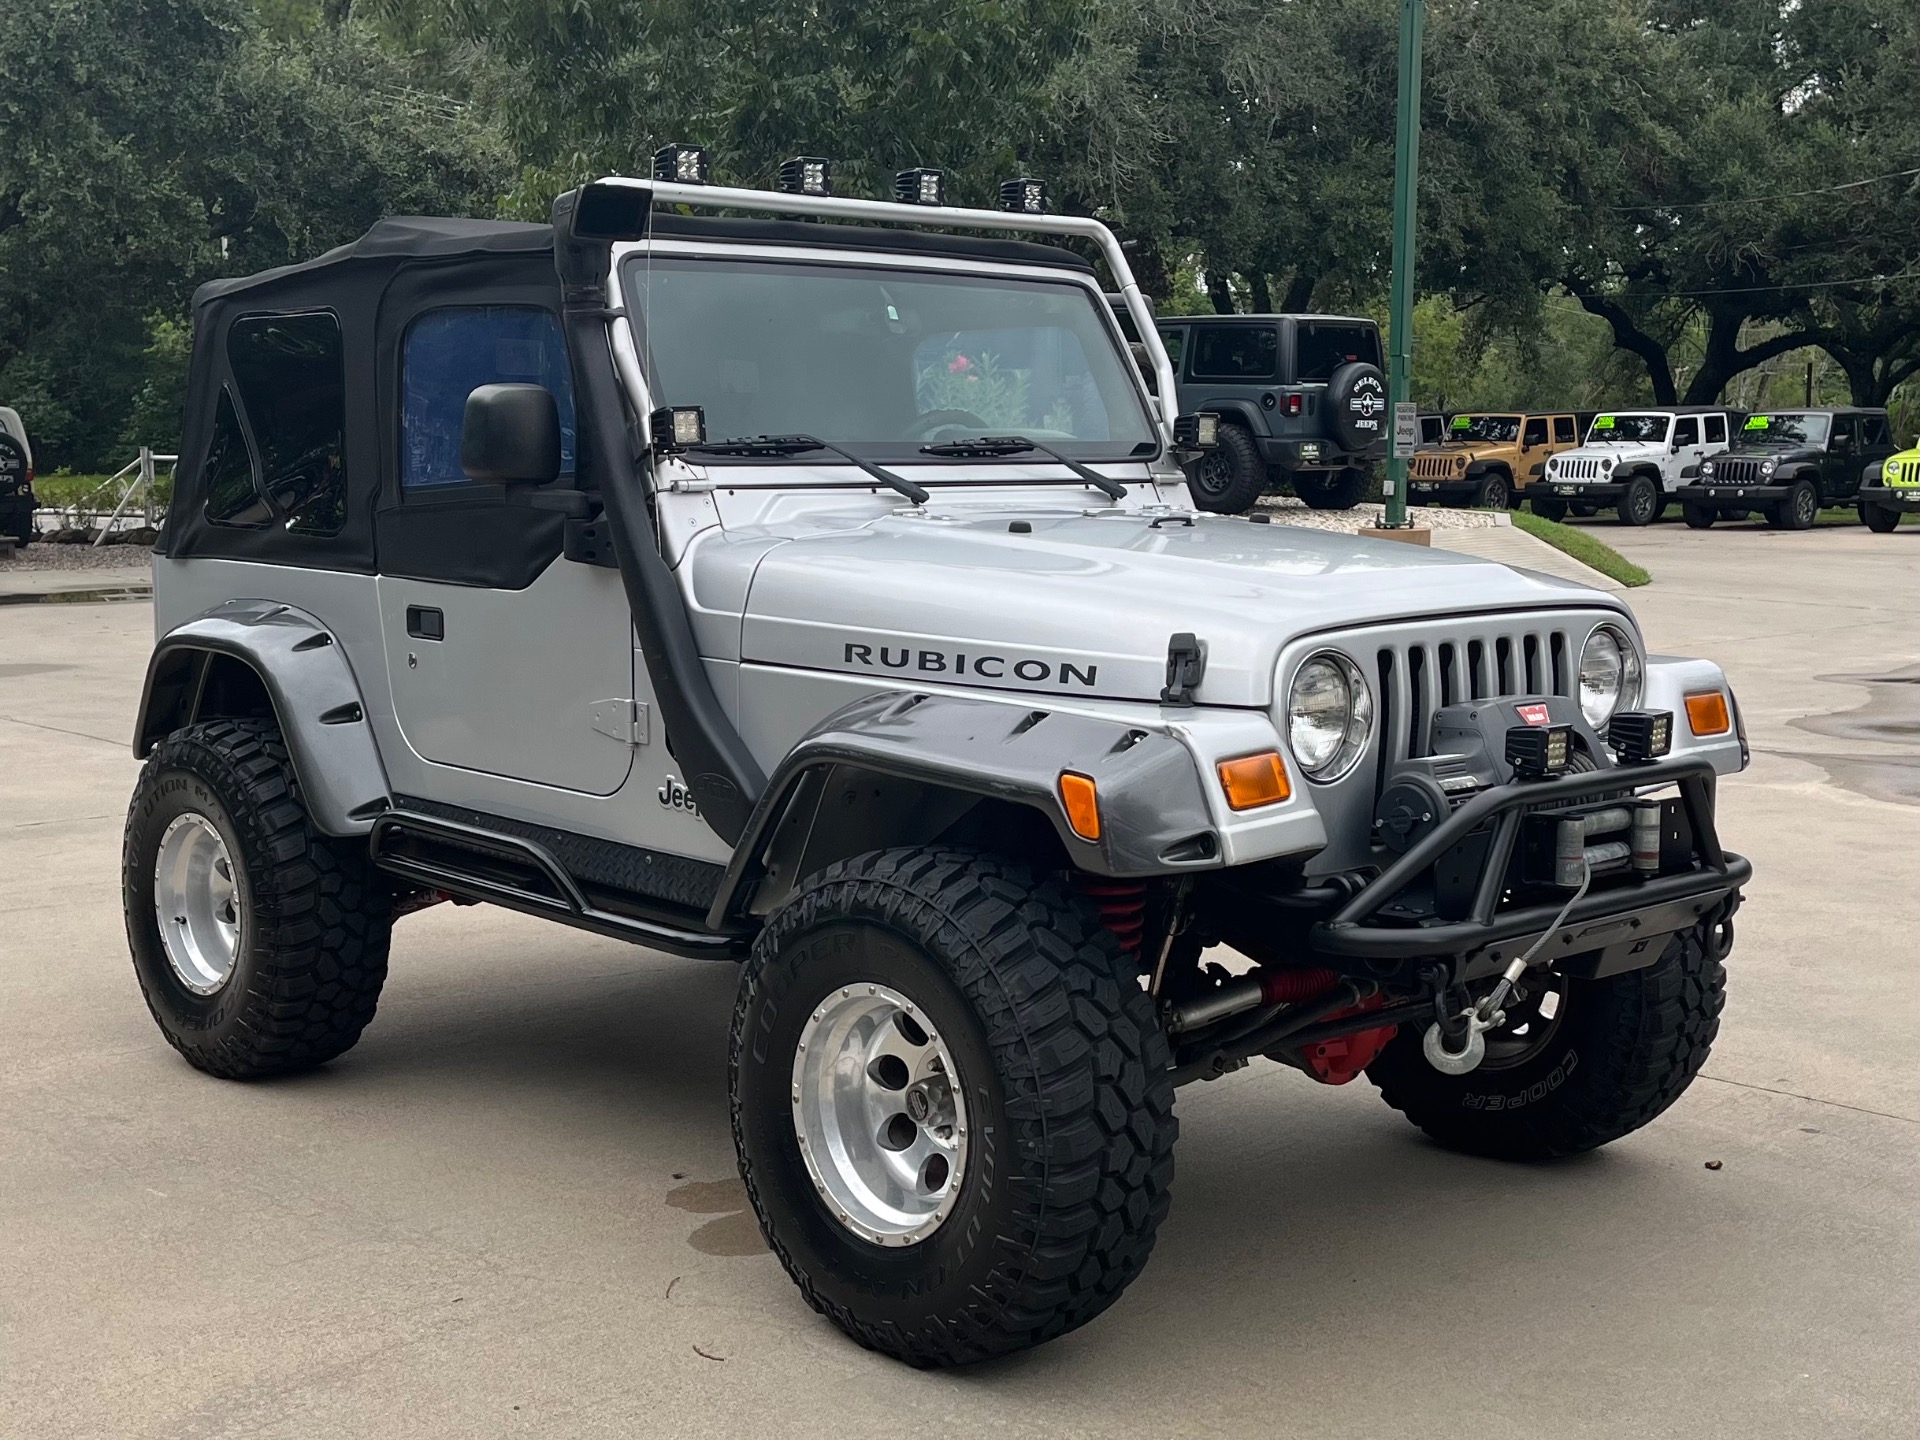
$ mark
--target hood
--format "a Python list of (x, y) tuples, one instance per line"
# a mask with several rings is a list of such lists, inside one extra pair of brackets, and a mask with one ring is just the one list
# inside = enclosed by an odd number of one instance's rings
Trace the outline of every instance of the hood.
[(1631, 442), (1607, 442), (1585, 443), (1577, 447), (1559, 452), (1550, 458), (1563, 461), (1572, 459), (1589, 460), (1611, 459), (1616, 466), (1628, 461), (1668, 455), (1669, 449), (1664, 442), (1635, 441)]
[(1169, 637), (1190, 631), (1207, 647), (1202, 704), (1270, 706), (1281, 648), (1300, 635), (1417, 616), (1588, 605), (1620, 612), (1612, 597), (1579, 584), (1470, 557), (1396, 542), (1216, 516), (1127, 511), (1038, 515), (1031, 508), (1000, 513), (896, 512), (854, 527), (796, 535), (768, 548), (754, 570), (743, 617), (740, 655), (747, 661), (1067, 696), (1157, 701), (1165, 681)]
[(1773, 460), (1777, 462), (1813, 458), (1824, 454), (1823, 447), (1788, 441), (1774, 444), (1748, 442), (1735, 444), (1709, 458)]

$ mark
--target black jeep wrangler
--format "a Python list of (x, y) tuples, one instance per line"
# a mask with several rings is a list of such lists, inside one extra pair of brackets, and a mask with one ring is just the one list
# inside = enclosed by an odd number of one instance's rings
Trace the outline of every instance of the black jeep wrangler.
[(32, 488), (33, 471), (26, 447), (5, 428), (0, 428), (0, 539), (10, 539), (23, 547), (34, 538), (33, 515), (38, 503)]
[(1891, 456), (1895, 451), (1886, 410), (1855, 408), (1809, 408), (1750, 415), (1728, 450), (1702, 461), (1696, 481), (1677, 490), (1687, 525), (1698, 530), (1711, 527), (1720, 517), (1739, 518), (1758, 510), (1774, 528), (1805, 529), (1813, 526), (1822, 507), (1854, 503), (1864, 469)]
[(1351, 509), (1364, 495), (1369, 467), (1386, 457), (1390, 429), (1387, 385), (1381, 368), (1383, 349), (1378, 326), (1371, 319), (1321, 315), (1246, 315), (1164, 319), (1158, 327), (1176, 370), (1181, 412), (1215, 411), (1221, 418), (1218, 445), (1187, 466), (1189, 488), (1198, 509), (1235, 514), (1249, 510), (1262, 494), (1287, 482), (1305, 503), (1319, 509)]

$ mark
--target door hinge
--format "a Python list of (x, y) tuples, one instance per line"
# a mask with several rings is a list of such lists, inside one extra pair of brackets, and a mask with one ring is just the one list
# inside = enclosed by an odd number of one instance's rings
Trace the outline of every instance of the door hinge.
[(627, 699), (609, 699), (596, 702), (590, 706), (590, 717), (593, 730), (632, 746), (646, 745), (649, 741), (648, 707), (645, 703)]

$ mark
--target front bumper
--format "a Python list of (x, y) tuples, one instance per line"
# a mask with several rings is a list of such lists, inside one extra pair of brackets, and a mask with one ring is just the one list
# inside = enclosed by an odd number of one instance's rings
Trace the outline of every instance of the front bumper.
[[(1390, 962), (1432, 957), (1451, 960), (1456, 981), (1492, 975), (1545, 936), (1539, 954), (1591, 978), (1657, 962), (1666, 936), (1730, 911), (1753, 870), (1746, 858), (1721, 850), (1714, 822), (1714, 766), (1708, 758), (1695, 756), (1499, 786), (1474, 796), (1312, 931), (1312, 947), (1333, 957)], [(1685, 860), (1662, 865), (1660, 874), (1606, 873), (1596, 876), (1591, 889), (1558, 921), (1567, 896), (1551, 893), (1518, 900), (1521, 826), (1525, 813), (1677, 785), (1687, 834)], [(1456, 919), (1425, 903), (1449, 883), (1460, 889), (1471, 898)]]
[(1708, 509), (1721, 508), (1759, 508), (1785, 501), (1792, 486), (1765, 484), (1693, 484), (1681, 487), (1674, 493), (1682, 504)]
[(1408, 491), (1409, 498), (1432, 498), (1444, 500), (1473, 498), (1478, 491), (1478, 480), (1464, 477), (1455, 477), (1439, 480), (1423, 480), (1409, 478)]
[(1605, 505), (1617, 503), (1628, 487), (1623, 483), (1605, 482), (1581, 482), (1577, 483), (1540, 480), (1518, 493), (1525, 499), (1555, 499), (1570, 502), (1584, 502)]
[(1865, 507), (1907, 513), (1920, 512), (1920, 487), (1899, 487), (1877, 485), (1862, 487), (1858, 494), (1859, 504)]

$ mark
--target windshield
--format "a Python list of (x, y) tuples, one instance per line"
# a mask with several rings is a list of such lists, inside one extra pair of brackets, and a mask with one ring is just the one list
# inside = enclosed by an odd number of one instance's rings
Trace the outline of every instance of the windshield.
[(1819, 414), (1794, 413), (1750, 416), (1745, 423), (1740, 438), (1745, 444), (1825, 444), (1830, 417)]
[(1096, 293), (1072, 282), (949, 274), (815, 263), (635, 255), (624, 268), (628, 300), (656, 406), (703, 406), (709, 439), (802, 434), (844, 446), (873, 461), (928, 460), (923, 445), (987, 435), (1028, 437), (1081, 461), (1150, 456), (1158, 449), (1156, 435)]
[(1462, 415), (1453, 417), (1447, 438), (1453, 441), (1472, 441), (1492, 443), (1505, 443), (1517, 440), (1522, 418), (1514, 415)]
[(1668, 414), (1604, 414), (1596, 417), (1588, 437), (1588, 444), (1605, 442), (1624, 443), (1665, 443), (1672, 418)]

